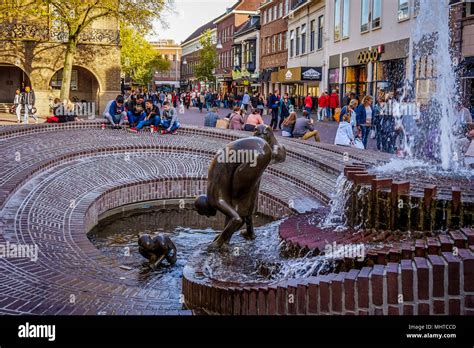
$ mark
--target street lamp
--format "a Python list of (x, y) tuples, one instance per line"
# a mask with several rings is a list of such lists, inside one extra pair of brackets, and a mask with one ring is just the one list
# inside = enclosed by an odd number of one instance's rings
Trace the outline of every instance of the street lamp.
[(188, 63), (185, 57), (182, 63), (183, 65), (187, 65)]
[(217, 49), (222, 49), (223, 47), (222, 43), (220, 42), (222, 41), (218, 41), (218, 42), (216, 46)]

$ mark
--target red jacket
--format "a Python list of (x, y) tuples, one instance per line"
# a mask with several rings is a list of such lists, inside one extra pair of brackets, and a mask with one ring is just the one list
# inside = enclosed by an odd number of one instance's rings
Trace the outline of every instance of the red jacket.
[(322, 108), (329, 107), (329, 96), (325, 95), (323, 95), (319, 97), (318, 102), (319, 107)]
[(329, 98), (329, 107), (333, 109), (334, 109), (339, 107), (339, 97), (337, 93), (332, 93)]
[(304, 100), (305, 107), (308, 108), (312, 108), (313, 106), (313, 101), (311, 97), (309, 96), (307, 96)]

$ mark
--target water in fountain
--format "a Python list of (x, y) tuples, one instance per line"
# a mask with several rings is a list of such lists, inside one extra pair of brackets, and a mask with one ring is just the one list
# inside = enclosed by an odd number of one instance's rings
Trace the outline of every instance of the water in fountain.
[(347, 202), (350, 196), (350, 192), (353, 186), (351, 182), (342, 174), (337, 178), (336, 184), (335, 191), (331, 198), (330, 206), (330, 210), (325, 219), (318, 221), (319, 227), (326, 228), (335, 228), (342, 231), (346, 229), (346, 224), (345, 209), (347, 205)]
[[(203, 261), (206, 276), (213, 280), (241, 283), (272, 283), (287, 279), (315, 276), (322, 272), (326, 273), (332, 270), (333, 260), (320, 256), (315, 257), (310, 255), (299, 258), (288, 258), (284, 256), (285, 244), (279, 237), (278, 228), (281, 221), (273, 222), (268, 217), (258, 216), (254, 221), (256, 228), (256, 240), (248, 241), (236, 233), (227, 249), (220, 252), (206, 252), (206, 248), (220, 231), (224, 223), (223, 215), (210, 218), (200, 216), (192, 209), (162, 209), (155, 211), (139, 211), (130, 213), (124, 217), (112, 217), (102, 222), (89, 233), (89, 238), (104, 255), (129, 268), (136, 273), (136, 281), (143, 286), (157, 286), (167, 283), (170, 290), (179, 295), (183, 268), (194, 253), (199, 250), (199, 258)], [(145, 265), (146, 261), (138, 252), (138, 235), (144, 233), (167, 233), (178, 248), (178, 261), (174, 267), (167, 267), (166, 263), (155, 272), (149, 272)]]
[[(407, 124), (404, 119), (405, 131), (412, 136), (412, 139), (404, 139), (405, 147), (408, 156), (413, 156), (427, 160), (433, 160), (441, 164), (442, 169), (449, 170), (457, 169), (461, 159), (457, 151), (456, 140), (454, 135), (456, 119), (456, 105), (459, 101), (459, 97), (456, 93), (456, 75), (454, 71), (451, 52), (451, 33), (449, 29), (449, 9), (448, 0), (420, 0), (419, 14), (414, 21), (411, 38), (413, 47), (414, 67), (427, 65), (432, 68), (435, 79), (417, 82), (422, 83), (434, 84), (434, 88), (429, 88), (425, 97), (418, 87), (417, 90), (413, 80), (407, 82), (407, 88), (404, 92), (401, 101), (405, 102), (404, 97), (414, 97), (417, 102), (423, 105), (420, 117), (419, 127), (413, 121)], [(409, 74), (411, 80), (415, 74)]]

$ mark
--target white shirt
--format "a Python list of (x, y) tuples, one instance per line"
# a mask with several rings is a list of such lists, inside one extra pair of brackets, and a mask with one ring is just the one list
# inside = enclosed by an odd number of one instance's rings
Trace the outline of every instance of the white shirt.
[(372, 108), (369, 106), (365, 108), (366, 110), (366, 124), (371, 124), (372, 122)]

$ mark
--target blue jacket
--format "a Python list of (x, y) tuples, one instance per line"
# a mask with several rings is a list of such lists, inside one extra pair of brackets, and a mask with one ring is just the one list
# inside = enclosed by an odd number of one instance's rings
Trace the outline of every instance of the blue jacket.
[[(361, 104), (355, 109), (356, 115), (356, 119), (357, 125), (362, 125), (366, 124), (366, 110), (364, 105), (362, 104)], [(371, 106), (370, 106), (371, 108), (373, 107)]]
[(125, 109), (124, 105), (123, 105), (120, 107), (119, 108), (116, 101), (113, 101), (108, 111), (111, 116), (119, 115), (119, 114), (123, 113)]

